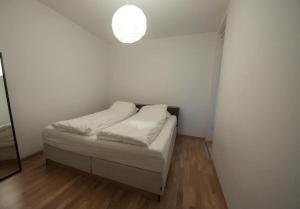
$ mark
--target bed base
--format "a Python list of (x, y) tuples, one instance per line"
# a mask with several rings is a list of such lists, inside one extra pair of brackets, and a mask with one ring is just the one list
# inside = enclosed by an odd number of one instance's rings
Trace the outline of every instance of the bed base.
[(46, 166), (54, 166), (59, 167), (65, 169), (72, 170), (72, 171), (88, 177), (97, 179), (97, 180), (113, 184), (125, 190), (136, 192), (137, 192), (143, 195), (149, 199), (157, 201), (160, 201), (161, 195), (159, 195), (134, 187), (128, 185), (123, 183), (112, 180), (108, 178), (103, 177), (81, 170), (77, 168), (72, 167), (58, 162), (48, 159), (46, 159)]
[(16, 159), (16, 149), (14, 145), (11, 146), (1, 147), (0, 148), (0, 160), (7, 160)]
[(56, 162), (60, 164), (68, 166), (87, 173), (92, 173), (91, 162), (91, 157), (82, 155), (68, 151), (60, 149), (50, 145), (45, 144), (44, 147), (44, 151), (46, 159), (46, 161), (52, 162)]
[(172, 137), (172, 143), (171, 143), (165, 168), (162, 172), (156, 172), (144, 169), (134, 167), (126, 165), (93, 157), (83, 155), (65, 150), (60, 149), (50, 145), (46, 144), (44, 146), (45, 155), (46, 159), (46, 164), (52, 164), (71, 168), (78, 171), (83, 172), (87, 174), (100, 177), (102, 179), (108, 179), (111, 181), (117, 182), (120, 184), (127, 185), (127, 187), (134, 188), (147, 194), (149, 194), (145, 196), (157, 197), (153, 199), (160, 199), (160, 197), (163, 193), (165, 188), (168, 174), (171, 162), (175, 140), (177, 134), (176, 127)]

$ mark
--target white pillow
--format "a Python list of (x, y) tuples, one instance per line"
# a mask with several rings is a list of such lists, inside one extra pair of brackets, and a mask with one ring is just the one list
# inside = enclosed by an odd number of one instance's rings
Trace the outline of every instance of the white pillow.
[(130, 114), (133, 114), (137, 112), (137, 109), (134, 103), (130, 102), (117, 101), (113, 103), (109, 109), (114, 111), (121, 112), (119, 113), (124, 112), (122, 113), (127, 112)]
[(172, 114), (167, 111), (167, 118), (169, 118), (173, 115)]
[(144, 115), (156, 118), (167, 118), (168, 114), (167, 109), (167, 105), (161, 104), (157, 105), (151, 105), (143, 106), (140, 110), (138, 114), (143, 115)]

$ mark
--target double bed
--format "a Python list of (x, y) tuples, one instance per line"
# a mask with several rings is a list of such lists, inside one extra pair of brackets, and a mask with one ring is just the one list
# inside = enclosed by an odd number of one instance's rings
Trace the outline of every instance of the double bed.
[(12, 128), (10, 123), (6, 123), (4, 124), (0, 124), (0, 161), (15, 159), (16, 155), (14, 140), (13, 135)]
[[(118, 182), (158, 195), (162, 195), (164, 191), (170, 166), (174, 146), (177, 133), (177, 121), (179, 108), (175, 107), (168, 107), (167, 109), (171, 116), (167, 118), (161, 130), (155, 140), (148, 146), (139, 146), (111, 141), (103, 140), (99, 139), (96, 135), (86, 136), (71, 133), (56, 129), (53, 125), (47, 126), (44, 130), (43, 135), (46, 160), (48, 164), (54, 162), (80, 170), (90, 174), (98, 176)], [(145, 105), (135, 105), (139, 109)]]

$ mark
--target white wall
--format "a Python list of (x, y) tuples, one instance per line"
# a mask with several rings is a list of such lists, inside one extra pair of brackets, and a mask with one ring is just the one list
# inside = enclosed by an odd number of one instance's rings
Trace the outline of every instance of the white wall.
[[(6, 97), (3, 78), (4, 77), (0, 76), (0, 125), (3, 124), (9, 123), (10, 121), (9, 114), (8, 110)], [(0, 65), (1, 66), (1, 63)], [(1, 71), (1, 68), (0, 69)]]
[(210, 133), (211, 90), (214, 62), (214, 54), (216, 46), (216, 33), (209, 33), (186, 36), (146, 40), (141, 41), (136, 44), (130, 45), (117, 44), (113, 45), (110, 53), (111, 63), (110, 69), (111, 73), (110, 91), (109, 93), (111, 102), (118, 99), (132, 101), (140, 103), (164, 103), (181, 107), (180, 124), (180, 133), (189, 135), (205, 137)]
[(4, 63), (8, 81), (9, 92), (11, 101), (17, 137), (21, 153), (21, 156), (26, 156), (42, 149), (41, 131), (44, 126), (58, 120), (74, 117), (95, 111), (106, 107), (107, 103), (107, 88), (108, 46), (95, 37), (62, 16), (37, 1), (31, 0), (0, 0), (0, 49), (3, 53)]
[(218, 93), (220, 76), (222, 59), (223, 53), (224, 40), (224, 36), (218, 33), (217, 38), (215, 54), (215, 62), (213, 74), (212, 79), (212, 86), (211, 93), (212, 97), (211, 104), (211, 113), (210, 130), (210, 134), (208, 140), (212, 141), (213, 139), (213, 134), (215, 126), (215, 117), (217, 105)]
[(300, 137), (300, 25), (300, 0), (255, 0), (249, 1), (233, 0), (229, 10), (219, 93), (219, 97), (213, 151), (213, 156), (218, 174), (230, 209), (300, 209)]

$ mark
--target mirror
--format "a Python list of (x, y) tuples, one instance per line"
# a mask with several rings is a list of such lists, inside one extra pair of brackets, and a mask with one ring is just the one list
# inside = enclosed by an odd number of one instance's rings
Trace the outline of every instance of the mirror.
[(0, 180), (3, 180), (16, 173), (21, 171), (21, 166), (19, 154), (15, 134), (10, 105), (6, 81), (3, 61), (1, 52), (0, 54)]

